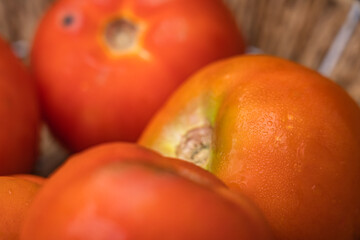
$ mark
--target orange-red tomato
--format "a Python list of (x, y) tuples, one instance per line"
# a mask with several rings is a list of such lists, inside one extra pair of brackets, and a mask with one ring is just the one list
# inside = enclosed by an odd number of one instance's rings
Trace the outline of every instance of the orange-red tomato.
[(197, 239), (250, 239), (273, 239), (270, 230), (260, 214), (254, 206), (243, 197), (232, 192), (220, 181), (208, 172), (192, 164), (180, 160), (164, 158), (153, 152), (134, 145), (115, 143), (93, 148), (72, 157), (50, 177), (35, 199), (24, 223), (20, 239), (25, 240), (61, 240), (124, 239), (141, 240), (164, 239), (172, 240)]
[(23, 179), (36, 183), (40, 185), (43, 185), (45, 182), (46, 180), (47, 179), (41, 176), (30, 174), (15, 174), (17, 175), (12, 175), (12, 177), (22, 178)]
[(280, 239), (332, 239), (351, 240), (360, 238), (360, 109), (344, 90), (328, 79), (313, 71), (288, 61), (268, 56), (243, 56), (222, 61), (215, 63), (196, 74), (181, 87), (158, 113), (140, 139), (140, 143), (167, 156), (181, 158), (198, 164), (211, 171), (232, 188), (245, 193), (260, 207)]
[(36, 77), (45, 115), (54, 133), (74, 152), (99, 143), (118, 140), (127, 141), (136, 141), (147, 122), (174, 89), (188, 76), (199, 68), (215, 60), (244, 52), (244, 43), (234, 20), (222, 1), (216, 0), (111, 0), (104, 1), (93, 0), (58, 0), (47, 13), (38, 28), (32, 50), (31, 61), (32, 69)]
[(29, 207), (33, 199), (41, 186), (36, 183), (19, 178), (3, 176), (0, 176), (0, 240), (18, 240), (22, 224)]
[(34, 84), (28, 72), (22, 64), (20, 60), (16, 58), (8, 44), (0, 38), (0, 175), (6, 175), (29, 172), (32, 170), (38, 151), (38, 146), (40, 122), (40, 113)]

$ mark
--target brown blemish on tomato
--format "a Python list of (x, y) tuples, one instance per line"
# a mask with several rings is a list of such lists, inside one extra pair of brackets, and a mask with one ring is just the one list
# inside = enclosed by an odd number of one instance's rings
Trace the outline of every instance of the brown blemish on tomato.
[(212, 134), (213, 130), (211, 126), (206, 125), (201, 127), (196, 128), (189, 130), (186, 134), (182, 136), (181, 140), (176, 150), (176, 156), (181, 159), (191, 162), (199, 166), (204, 167), (208, 165), (210, 157), (212, 140)]
[(126, 51), (131, 49), (132, 47), (136, 45), (138, 39), (139, 31), (139, 30), (136, 24), (135, 24), (131, 21), (123, 18), (119, 18), (110, 22), (107, 26), (105, 30), (105, 38), (107, 46), (112, 50), (116, 52)]

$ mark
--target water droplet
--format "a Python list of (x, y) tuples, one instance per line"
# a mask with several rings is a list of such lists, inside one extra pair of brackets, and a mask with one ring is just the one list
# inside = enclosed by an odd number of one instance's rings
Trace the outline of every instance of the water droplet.
[(295, 171), (300, 172), (302, 171), (302, 164), (299, 162), (296, 163), (295, 162), (293, 166)]

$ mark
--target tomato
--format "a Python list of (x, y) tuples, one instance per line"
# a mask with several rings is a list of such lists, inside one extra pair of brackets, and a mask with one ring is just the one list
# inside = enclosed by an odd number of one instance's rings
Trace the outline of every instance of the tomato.
[(38, 152), (40, 120), (40, 115), (35, 86), (27, 70), (22, 64), (20, 60), (16, 58), (8, 44), (0, 38), (0, 122), (0, 175), (8, 175), (18, 173), (30, 172), (34, 165)]
[(223, 183), (206, 171), (192, 164), (179, 160), (165, 158), (153, 152), (134, 145), (117, 143), (113, 143), (92, 148), (72, 157), (51, 176), (40, 192), (32, 205), (23, 227), (20, 239), (54, 240), (129, 239), (137, 240), (164, 239), (174, 240), (179, 239), (272, 239), (271, 233), (262, 216), (254, 206), (244, 197), (231, 192)]
[(243, 192), (253, 200), (262, 211), (280, 239), (354, 239), (360, 237), (360, 109), (344, 90), (328, 79), (313, 71), (289, 61), (269, 56), (243, 56), (220, 61), (205, 68), (189, 79), (170, 99), (151, 122), (138, 142), (169, 157), (177, 157), (198, 164), (216, 175), (234, 190)]
[(43, 185), (45, 182), (46, 180), (47, 179), (41, 176), (30, 174), (15, 174), (17, 175), (12, 175), (12, 177), (15, 177), (23, 179), (36, 183), (40, 185)]
[(244, 52), (244, 42), (233, 18), (223, 2), (218, 0), (109, 0), (105, 1), (93, 0), (59, 0), (49, 10), (39, 25), (32, 48), (31, 65), (37, 81), (45, 116), (54, 134), (72, 151), (78, 151), (100, 143), (114, 141), (136, 141), (147, 122), (175, 88), (187, 77), (197, 69), (215, 60)]
[(0, 176), (0, 213), (1, 211), (0, 220), (0, 239), (9, 240), (15, 240), (19, 239), (19, 232), (26, 214), (31, 203), (33, 199), (41, 186), (36, 183), (19, 178), (12, 177)]

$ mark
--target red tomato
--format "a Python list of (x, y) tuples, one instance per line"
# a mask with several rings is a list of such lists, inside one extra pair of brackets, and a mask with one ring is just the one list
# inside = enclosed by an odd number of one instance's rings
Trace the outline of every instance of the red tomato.
[(34, 84), (31, 80), (29, 74), (20, 61), (12, 52), (9, 46), (4, 40), (0, 39), (0, 175), (6, 175), (29, 172), (32, 170), (38, 151), (38, 146), (40, 122), (40, 116), (38, 102), (36, 96)]
[(163, 103), (174, 89), (187, 77), (196, 70), (214, 60), (244, 52), (244, 43), (234, 20), (223, 2), (219, 0), (111, 0), (104, 1), (94, 0), (60, 0), (47, 12), (38, 29), (33, 46), (31, 59), (32, 67), (37, 79), (44, 111), (47, 119), (53, 131), (70, 149), (77, 151), (99, 143), (118, 140), (127, 141), (135, 141), (152, 115)]
[(360, 108), (343, 89), (314, 71), (285, 60), (268, 56), (243, 56), (217, 62), (201, 70), (187, 81), (169, 100), (152, 121), (138, 143), (169, 157), (176, 157), (198, 164), (216, 175), (232, 188), (248, 195), (260, 208), (280, 240), (296, 239), (317, 240), (321, 239), (344, 240), (360, 239)]
[(190, 163), (180, 160), (165, 158), (149, 150), (133, 145), (116, 143), (108, 144), (85, 151), (72, 157), (50, 177), (37, 196), (33, 203), (23, 226), (20, 240), (77, 240), (120, 239), (143, 240), (165, 239), (170, 240), (199, 239), (216, 240), (220, 239), (235, 240), (268, 240), (273, 239), (269, 228), (261, 215), (254, 206), (243, 197), (232, 192), (216, 178), (206, 171)]

